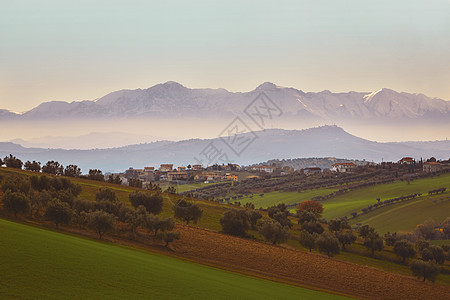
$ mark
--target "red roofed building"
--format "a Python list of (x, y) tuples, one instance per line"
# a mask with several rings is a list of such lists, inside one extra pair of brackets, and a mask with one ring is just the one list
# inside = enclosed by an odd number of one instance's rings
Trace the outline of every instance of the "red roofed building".
[(415, 160), (411, 157), (403, 157), (402, 159), (397, 162), (400, 164), (406, 164), (410, 165), (415, 163)]
[(159, 171), (164, 172), (169, 172), (173, 170), (173, 164), (161, 164)]
[(436, 162), (425, 162), (423, 165), (423, 171), (428, 173), (432, 173), (435, 172), (440, 171), (442, 167), (440, 163)]

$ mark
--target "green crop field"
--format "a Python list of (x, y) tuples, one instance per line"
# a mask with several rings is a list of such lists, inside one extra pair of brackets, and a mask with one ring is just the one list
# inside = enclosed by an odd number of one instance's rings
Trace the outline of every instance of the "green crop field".
[(176, 259), (103, 242), (95, 241), (33, 227), (0, 219), (0, 260), (2, 279), (0, 283), (0, 298), (26, 298), (30, 299), (43, 298), (49, 299), (74, 298), (108, 298), (123, 299), (127, 298), (168, 299), (220, 299), (275, 299), (281, 296), (285, 299), (345, 299), (339, 296), (246, 276)]
[(381, 233), (413, 230), (417, 224), (423, 223), (427, 219), (431, 217), (437, 222), (442, 222), (446, 217), (450, 217), (450, 192), (442, 195), (421, 197), (420, 198), (384, 207), (378, 209), (350, 220), (351, 224), (357, 223), (368, 224), (376, 228)]
[(360, 212), (362, 208), (366, 207), (371, 204), (375, 204), (378, 197), (383, 201), (389, 199), (405, 195), (416, 193), (421, 193), (425, 194), (430, 190), (443, 187), (450, 189), (450, 174), (446, 174), (437, 177), (415, 180), (408, 184), (404, 181), (398, 181), (393, 183), (373, 186), (355, 190), (333, 198), (323, 202), (324, 208), (324, 216), (326, 219), (330, 219), (343, 216), (349, 216), (353, 212)]
[(282, 203), (287, 205), (302, 202), (306, 200), (309, 200), (313, 197), (317, 196), (321, 196), (332, 193), (334, 189), (324, 189), (317, 189), (304, 191), (300, 193), (296, 192), (273, 192), (265, 193), (262, 197), (258, 194), (254, 194), (252, 199), (248, 197), (244, 197), (239, 199), (234, 200), (230, 200), (230, 202), (237, 201), (241, 202), (242, 205), (248, 202), (255, 204), (255, 208), (265, 208)]
[(196, 183), (180, 184), (168, 182), (164, 182), (158, 183), (160, 187), (164, 190), (171, 186), (176, 188), (177, 193), (180, 193), (189, 191), (193, 190), (210, 185), (213, 185), (218, 184), (223, 182), (219, 182), (203, 183), (205, 182)]

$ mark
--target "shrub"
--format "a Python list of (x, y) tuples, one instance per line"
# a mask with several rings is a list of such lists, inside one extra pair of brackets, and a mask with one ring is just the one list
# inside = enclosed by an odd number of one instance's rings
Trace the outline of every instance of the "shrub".
[(141, 192), (135, 191), (137, 192), (131, 193), (129, 195), (129, 199), (131, 204), (136, 208), (140, 205), (144, 206), (148, 212), (154, 214), (158, 214), (162, 211), (163, 205), (163, 198), (161, 194), (157, 193), (156, 193), (152, 195)]
[(68, 224), (71, 220), (73, 212), (69, 205), (67, 203), (59, 201), (60, 200), (54, 200), (49, 203), (45, 213), (45, 218), (48, 220), (53, 222), (57, 229), (59, 224)]
[(308, 251), (311, 252), (311, 250), (315, 248), (316, 242), (316, 240), (318, 236), (316, 233), (311, 234), (305, 230), (303, 230), (300, 232), (299, 239), (299, 243), (304, 247), (310, 250)]
[(325, 253), (330, 257), (340, 252), (339, 242), (337, 238), (332, 234), (329, 232), (325, 232), (321, 234), (320, 234), (316, 240), (316, 245), (319, 251)]
[(413, 273), (413, 275), (420, 279), (422, 277), (423, 277), (423, 281), (428, 280), (432, 282), (434, 282), (439, 273), (439, 269), (435, 263), (431, 261), (427, 262), (420, 260), (413, 260), (410, 265), (410, 268)]
[(107, 213), (103, 211), (97, 210), (98, 211), (88, 213), (86, 216), (87, 218), (88, 225), (91, 229), (95, 230), (99, 237), (101, 239), (103, 235), (109, 232), (115, 231), (115, 227), (116, 219), (114, 215)]
[(405, 263), (407, 258), (409, 258), (413, 257), (416, 253), (416, 252), (412, 243), (406, 240), (400, 240), (395, 242), (393, 250), (398, 256), (402, 257), (402, 262)]
[(331, 231), (340, 231), (346, 229), (350, 228), (349, 227), (347, 220), (342, 218), (336, 218), (338, 219), (333, 219), (328, 222), (330, 232)]
[(267, 241), (272, 242), (272, 244), (277, 244), (286, 241), (289, 237), (289, 232), (287, 228), (282, 226), (280, 223), (271, 221), (272, 220), (265, 220), (261, 222), (260, 222), (258, 230), (259, 232)]
[(220, 219), (220, 223), (222, 227), (222, 231), (225, 233), (237, 236), (245, 237), (250, 226), (249, 218), (248, 214), (245, 210), (241, 210), (231, 209), (224, 213), (224, 216)]
[(29, 211), (31, 207), (29, 197), (28, 199), (27, 195), (21, 192), (12, 192), (8, 189), (3, 195), (2, 200), (3, 203), (3, 207), (8, 211), (12, 212), (16, 218), (19, 213), (25, 214)]
[(255, 229), (256, 227), (257, 221), (263, 217), (259, 211), (252, 210), (248, 212), (250, 224), (252, 229)]
[(352, 232), (351, 230), (342, 231), (344, 230), (337, 232), (336, 235), (337, 238), (341, 244), (344, 251), (346, 245), (350, 245), (354, 242), (356, 241), (356, 237)]
[(203, 210), (196, 204), (192, 202), (189, 202), (183, 199), (181, 199), (173, 206), (174, 216), (175, 218), (183, 220), (188, 224), (192, 221), (196, 222), (201, 218), (203, 214)]
[(297, 210), (298, 212), (303, 211), (308, 211), (312, 213), (318, 218), (320, 218), (322, 213), (323, 213), (323, 207), (321, 203), (317, 201), (308, 200), (303, 202), (298, 205)]
[(324, 229), (322, 225), (318, 222), (314, 221), (309, 221), (311, 222), (307, 222), (302, 225), (302, 230), (305, 230), (311, 234), (315, 233), (320, 234), (324, 232)]
[(304, 224), (304, 223), (313, 221), (314, 222), (318, 221), (318, 220), (315, 214), (311, 212), (304, 210), (300, 211), (299, 211), (297, 215), (299, 219), (298, 222), (300, 224)]
[(117, 198), (115, 192), (108, 188), (104, 189), (99, 189), (96, 193), (96, 200), (99, 201), (104, 201), (102, 200), (111, 201), (115, 201)]
[(366, 246), (370, 251), (371, 249), (372, 256), (374, 256), (374, 251), (381, 251), (383, 248), (383, 241), (379, 235), (375, 232), (371, 232), (365, 237), (364, 242), (364, 246)]
[(160, 240), (165, 242), (165, 247), (168, 247), (169, 243), (175, 241), (175, 240), (179, 240), (181, 236), (180, 232), (176, 232), (164, 231), (166, 232), (161, 232), (156, 235), (156, 238)]

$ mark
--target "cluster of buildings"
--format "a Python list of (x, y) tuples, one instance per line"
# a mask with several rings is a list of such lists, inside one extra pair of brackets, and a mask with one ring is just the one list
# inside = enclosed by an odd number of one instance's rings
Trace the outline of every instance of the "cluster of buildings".
[[(178, 183), (189, 182), (208, 182), (237, 181), (238, 177), (237, 173), (243, 171), (253, 173), (245, 177), (259, 177), (263, 174), (287, 175), (292, 173), (296, 170), (287, 166), (281, 167), (277, 167), (265, 165), (255, 165), (242, 168), (238, 164), (218, 165), (209, 166), (205, 168), (198, 164), (190, 165), (186, 167), (182, 166), (175, 168), (173, 164), (161, 164), (159, 168), (151, 167), (145, 167), (141, 169), (130, 168), (124, 172), (119, 174), (120, 178), (124, 184), (128, 184), (131, 179), (139, 179), (145, 185), (151, 182), (159, 181), (180, 182)], [(443, 166), (449, 166), (450, 162), (438, 162), (433, 157), (424, 162), (416, 162), (414, 158), (410, 157), (404, 157), (397, 162), (398, 165), (403, 165), (412, 166), (416, 169), (421, 167), (423, 172), (430, 173), (441, 171)], [(303, 173), (308, 176), (328, 172), (351, 173), (356, 171), (358, 165), (353, 162), (343, 162), (339, 163), (334, 163), (330, 169), (322, 169), (319, 167), (310, 167), (302, 169)], [(376, 165), (375, 163), (365, 162), (365, 165)]]
[(442, 167), (450, 165), (449, 164), (449, 162), (437, 162), (437, 160), (433, 157), (429, 159), (425, 162), (419, 161), (421, 162), (416, 162), (414, 158), (410, 157), (405, 157), (398, 161), (399, 164), (406, 165), (410, 165), (412, 166), (418, 164), (418, 163), (422, 165), (422, 171), (428, 173), (432, 173), (437, 172), (442, 170)]
[(212, 166), (205, 168), (198, 164), (193, 165), (189, 165), (186, 167), (182, 166), (175, 168), (173, 164), (161, 164), (159, 168), (151, 167), (145, 167), (142, 169), (138, 169), (130, 168), (124, 172), (119, 174), (121, 180), (123, 184), (128, 184), (131, 179), (138, 179), (143, 182), (144, 185), (157, 181), (184, 182), (188, 181), (213, 182), (226, 181), (228, 180), (237, 181), (239, 176), (231, 173), (231, 171), (240, 171), (240, 166), (236, 164), (219, 166)]

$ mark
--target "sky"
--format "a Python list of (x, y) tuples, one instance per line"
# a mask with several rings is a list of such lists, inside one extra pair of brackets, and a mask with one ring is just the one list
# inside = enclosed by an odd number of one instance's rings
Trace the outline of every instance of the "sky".
[(450, 100), (450, 0), (398, 1), (371, 0), (245, 1), (193, 1), (43, 0), (0, 0), (0, 108), (21, 112), (28, 110), (43, 102), (57, 100), (69, 101), (97, 99), (114, 90), (144, 88), (168, 81), (176, 81), (190, 88), (225, 88), (230, 91), (248, 91), (267, 81), (308, 91), (375, 91), (383, 87)]

